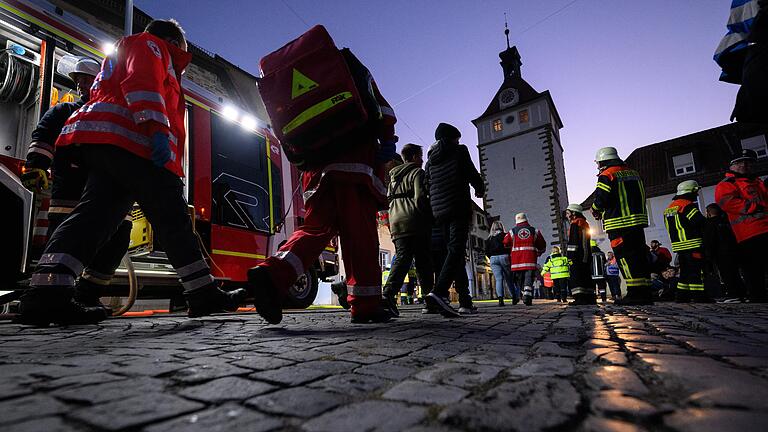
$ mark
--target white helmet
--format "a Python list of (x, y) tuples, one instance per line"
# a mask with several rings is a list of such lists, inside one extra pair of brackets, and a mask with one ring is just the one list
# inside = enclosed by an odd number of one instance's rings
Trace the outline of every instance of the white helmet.
[(698, 192), (701, 188), (698, 183), (694, 180), (687, 180), (678, 184), (676, 194), (681, 195)]
[(100, 64), (95, 60), (87, 57), (83, 57), (78, 59), (72, 71), (68, 73), (69, 77), (73, 80), (75, 79), (75, 74), (79, 73), (96, 77), (100, 70)]
[(528, 221), (526, 213), (521, 213), (523, 212), (516, 214), (515, 219), (516, 223), (520, 223)]
[(580, 204), (572, 203), (567, 206), (567, 210), (569, 210), (572, 212), (584, 213), (583, 212), (583, 208)]
[(595, 162), (600, 162), (612, 160), (621, 160), (615, 147), (605, 147), (598, 150), (595, 158)]

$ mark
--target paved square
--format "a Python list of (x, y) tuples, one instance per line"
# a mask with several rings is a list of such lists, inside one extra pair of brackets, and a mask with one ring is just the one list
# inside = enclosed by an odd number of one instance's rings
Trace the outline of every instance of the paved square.
[(345, 311), (306, 311), (287, 314), (281, 326), (267, 326), (256, 314), (230, 315), (191, 320), (179, 316), (111, 319), (99, 326), (39, 329), (0, 323), (0, 431), (198, 431), (235, 430), (347, 431), (562, 430), (587, 431), (688, 431), (763, 430), (768, 424), (768, 308), (762, 305), (690, 305), (664, 304), (647, 307), (569, 307), (549, 301), (533, 305), (481, 306), (479, 314), (452, 320), (406, 308), (399, 319), (380, 325), (351, 325)]

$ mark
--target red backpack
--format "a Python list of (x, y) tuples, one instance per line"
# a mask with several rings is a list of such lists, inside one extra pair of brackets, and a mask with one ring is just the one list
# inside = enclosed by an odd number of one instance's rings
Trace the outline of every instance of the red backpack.
[(359, 131), (368, 124), (369, 119), (381, 119), (381, 111), (370, 84), (372, 79), (369, 70), (347, 49), (338, 50), (324, 26), (317, 25), (296, 39), (261, 59), (260, 64), (262, 75), (259, 85), (259, 90), (271, 120), (273, 129), (290, 161), (297, 164), (325, 157), (334, 152), (334, 147), (351, 140), (340, 139)]

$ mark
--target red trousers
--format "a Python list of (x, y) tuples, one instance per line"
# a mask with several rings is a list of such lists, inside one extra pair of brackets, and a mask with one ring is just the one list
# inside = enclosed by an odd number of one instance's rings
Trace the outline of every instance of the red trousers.
[(323, 180), (323, 184), (306, 204), (306, 212), (304, 224), (296, 230), (274, 256), (270, 257), (261, 265), (267, 268), (271, 278), (281, 293), (286, 293), (304, 271), (312, 265), (334, 236), (340, 236), (342, 257), (344, 264), (352, 316), (359, 316), (371, 313), (379, 306), (381, 298), (381, 271), (378, 261), (379, 248), (376, 218), (378, 204), (367, 185), (345, 181), (341, 179), (329, 177)]

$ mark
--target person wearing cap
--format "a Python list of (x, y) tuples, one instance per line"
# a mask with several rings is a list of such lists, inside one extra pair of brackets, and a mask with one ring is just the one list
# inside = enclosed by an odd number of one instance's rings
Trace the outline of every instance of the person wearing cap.
[(89, 174), (81, 200), (69, 216), (53, 233), (32, 276), (30, 286), (21, 297), (17, 322), (45, 327), (51, 324), (95, 323), (106, 316), (91, 313), (71, 299), (75, 278), (81, 274), (84, 267), (91, 264), (99, 248), (108, 242), (137, 201), (162, 245), (179, 278), (188, 307), (188, 317), (195, 317), (236, 310), (248, 294), (243, 288), (227, 292), (220, 289), (204, 257), (184, 200), (183, 165), (184, 144), (186, 140), (184, 95), (181, 85), (182, 73), (192, 59), (183, 30), (175, 20), (153, 20), (147, 26), (144, 32), (121, 38), (114, 53), (106, 57), (91, 89), (89, 101), (67, 120), (56, 142), (58, 148), (74, 148)]
[(698, 206), (698, 192), (701, 188), (696, 181), (692, 180), (682, 181), (678, 186), (676, 194), (671, 202), (664, 212), (664, 219), (666, 228), (671, 240), (672, 251), (678, 254), (680, 269), (680, 274), (675, 293), (675, 301), (682, 303), (693, 301), (698, 302), (711, 302), (704, 290), (703, 276), (704, 262), (704, 243), (703, 234), (706, 221)]
[(592, 305), (596, 304), (594, 285), (592, 281), (591, 262), (591, 242), (590, 227), (583, 214), (583, 209), (581, 205), (572, 203), (568, 205), (564, 213), (570, 224), (567, 245), (567, 256), (572, 264), (570, 270), (569, 285), (574, 299), (572, 305)]
[(504, 241), (504, 245), (510, 249), (510, 267), (512, 271), (514, 284), (522, 288), (522, 295), (524, 304), (531, 305), (533, 297), (533, 283), (537, 269), (537, 258), (545, 252), (546, 244), (541, 231), (530, 225), (526, 213), (518, 213), (515, 218), (516, 222), (516, 226), (506, 234)]
[(598, 166), (599, 173), (592, 206), (592, 213), (596, 220), (602, 220), (604, 229), (608, 235), (613, 250), (627, 285), (627, 294), (616, 302), (617, 304), (628, 305), (644, 305), (653, 303), (649, 266), (644, 228), (648, 226), (648, 216), (646, 206), (646, 197), (642, 179), (637, 171), (633, 170), (620, 158), (616, 149), (612, 147), (598, 149), (595, 160)]
[(557, 246), (553, 246), (550, 255), (547, 259), (541, 271), (542, 276), (549, 274), (553, 284), (553, 289), (555, 297), (558, 302), (566, 302), (568, 294), (568, 282), (570, 275), (570, 267), (571, 263), (570, 259), (561, 255), (561, 249)]
[[(465, 255), (472, 214), (472, 202), (469, 190), (470, 185), (474, 188), (476, 197), (484, 197), (485, 189), (483, 179), (473, 164), (466, 146), (459, 144), (460, 130), (449, 124), (441, 123), (436, 127), (435, 136), (436, 142), (430, 147), (425, 169), (430, 198), (430, 203), (436, 224), (442, 231), (447, 247), (447, 253), (433, 290), (426, 298), (427, 308), (436, 308), (444, 317), (456, 317), (460, 314), (451, 306), (448, 297), (449, 288), (455, 280), (465, 278)], [(474, 311), (471, 297), (459, 294), (460, 307), (470, 311)]]
[[(74, 149), (67, 147), (56, 149), (55, 144), (67, 119), (84, 105), (90, 98), (90, 89), (100, 69), (100, 64), (94, 59), (83, 57), (78, 59), (68, 75), (75, 84), (80, 98), (77, 102), (64, 102), (51, 107), (43, 116), (33, 132), (21, 178), (22, 182), (28, 189), (38, 192), (48, 188), (48, 169), (52, 171), (51, 196), (48, 212), (48, 222), (47, 235), (49, 239), (61, 223), (68, 217), (80, 200), (88, 175), (88, 171), (77, 163)], [(106, 314), (111, 312), (99, 301), (105, 287), (109, 284), (129, 245), (132, 222), (128, 219), (122, 222), (117, 230), (105, 245), (101, 247), (94, 259), (83, 271), (76, 283), (73, 298), (80, 304), (87, 307), (103, 308)]]
[(753, 164), (757, 162), (757, 154), (752, 150), (744, 149), (733, 157), (723, 180), (715, 188), (715, 201), (727, 215), (737, 241), (739, 260), (743, 265), (743, 273), (748, 292), (748, 297), (751, 302), (766, 302), (766, 274), (768, 268), (765, 264), (765, 255), (768, 248), (768, 190), (764, 182), (752, 173)]

